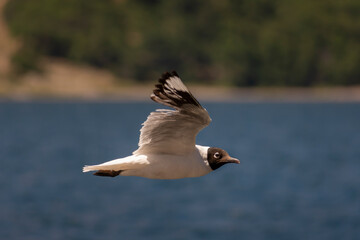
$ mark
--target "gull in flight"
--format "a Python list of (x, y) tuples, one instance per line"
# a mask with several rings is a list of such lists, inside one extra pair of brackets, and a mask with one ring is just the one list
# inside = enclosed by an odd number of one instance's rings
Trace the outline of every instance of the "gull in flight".
[(228, 163), (241, 163), (238, 159), (230, 157), (226, 151), (220, 148), (196, 145), (196, 135), (212, 121), (206, 109), (202, 107), (183, 83), (176, 72), (172, 71), (171, 73), (167, 72), (162, 75), (151, 96), (151, 100), (172, 108), (175, 110), (165, 109), (159, 109), (154, 112), (151, 112), (140, 131), (139, 148), (130, 156), (109, 161), (98, 165), (84, 166), (83, 172), (96, 171), (93, 175), (114, 177), (119, 175), (122, 176), (136, 176), (154, 179), (177, 179), (191, 177), (197, 177), (205, 175)]

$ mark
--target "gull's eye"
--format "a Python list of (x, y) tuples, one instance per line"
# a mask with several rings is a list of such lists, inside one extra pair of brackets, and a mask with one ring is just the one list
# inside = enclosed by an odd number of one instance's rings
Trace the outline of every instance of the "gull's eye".
[(220, 159), (220, 155), (221, 156), (219, 152), (217, 152), (214, 154), (214, 158), (218, 159), (219, 157)]

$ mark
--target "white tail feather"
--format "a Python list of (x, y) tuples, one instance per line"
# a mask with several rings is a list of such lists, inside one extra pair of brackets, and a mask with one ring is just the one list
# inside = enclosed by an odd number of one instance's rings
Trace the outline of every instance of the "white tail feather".
[(117, 171), (121, 170), (134, 169), (142, 166), (145, 164), (149, 164), (145, 155), (134, 155), (128, 157), (117, 159), (100, 164), (96, 165), (87, 165), (83, 167), (83, 172), (86, 172), (100, 170), (112, 170)]
[(83, 172), (87, 172), (91, 171), (100, 170), (96, 167), (99, 167), (97, 165), (93, 165), (91, 166), (85, 165), (83, 168)]

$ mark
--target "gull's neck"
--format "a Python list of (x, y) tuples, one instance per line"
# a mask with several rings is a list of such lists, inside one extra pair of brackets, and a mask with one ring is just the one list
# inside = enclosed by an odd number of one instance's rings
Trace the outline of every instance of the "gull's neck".
[(207, 146), (196, 145), (196, 147), (198, 150), (201, 156), (204, 160), (207, 160), (208, 156), (208, 151), (209, 147)]

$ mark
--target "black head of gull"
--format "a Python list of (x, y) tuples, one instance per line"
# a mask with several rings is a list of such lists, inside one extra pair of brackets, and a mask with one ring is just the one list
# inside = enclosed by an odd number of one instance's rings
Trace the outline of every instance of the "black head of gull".
[(212, 170), (215, 170), (219, 168), (225, 164), (230, 163), (235, 163), (239, 164), (240, 162), (238, 159), (230, 157), (230, 155), (224, 150), (220, 148), (213, 147), (209, 147), (208, 150), (207, 156), (207, 160)]

